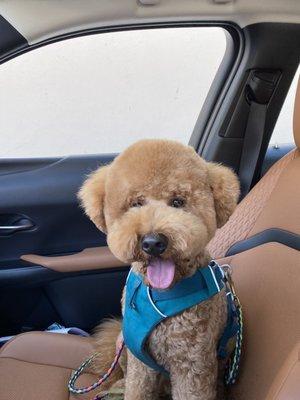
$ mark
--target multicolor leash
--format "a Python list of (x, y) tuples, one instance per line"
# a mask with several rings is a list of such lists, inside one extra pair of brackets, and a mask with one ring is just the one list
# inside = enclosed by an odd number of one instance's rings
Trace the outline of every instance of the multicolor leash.
[[(68, 386), (69, 391), (74, 394), (86, 394), (100, 386), (109, 378), (115, 369), (119, 360), (124, 347), (124, 341), (120, 341), (116, 353), (115, 357), (108, 371), (95, 382), (91, 385), (86, 387), (78, 388), (74, 387), (77, 380), (82, 373), (84, 369), (88, 366), (98, 353), (94, 354), (82, 363), (78, 369), (73, 373), (69, 381)], [(92, 400), (100, 400), (104, 399), (108, 397), (108, 393), (102, 395), (96, 395)]]
[(243, 339), (243, 313), (241, 304), (239, 299), (236, 293), (234, 284), (231, 275), (232, 271), (230, 265), (226, 264), (227, 265), (221, 265), (225, 275), (225, 280), (229, 287), (233, 300), (235, 304), (237, 315), (238, 329), (236, 337), (235, 348), (230, 358), (228, 363), (227, 368), (225, 375), (225, 383), (227, 386), (232, 385), (235, 383), (238, 375), (241, 358)]
[(225, 376), (225, 381), (226, 385), (233, 385), (236, 381), (237, 375), (238, 377), (241, 355), (242, 351), (243, 331), (243, 315), (241, 306), (236, 308), (237, 309), (239, 329), (237, 333), (236, 342), (235, 348), (233, 354), (230, 359), (229, 363)]

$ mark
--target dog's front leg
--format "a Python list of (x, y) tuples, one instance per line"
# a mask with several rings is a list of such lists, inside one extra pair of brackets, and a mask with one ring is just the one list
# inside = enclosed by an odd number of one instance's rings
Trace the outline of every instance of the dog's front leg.
[(199, 365), (194, 365), (189, 369), (184, 371), (179, 368), (173, 370), (171, 373), (172, 399), (175, 400), (217, 400), (217, 359), (211, 359), (210, 362), (206, 359), (206, 366), (202, 363)]
[(125, 396), (124, 400), (153, 400), (157, 399), (158, 395), (159, 373), (151, 369), (144, 364), (136, 358), (127, 350), (128, 358), (127, 368), (127, 372), (125, 384)]

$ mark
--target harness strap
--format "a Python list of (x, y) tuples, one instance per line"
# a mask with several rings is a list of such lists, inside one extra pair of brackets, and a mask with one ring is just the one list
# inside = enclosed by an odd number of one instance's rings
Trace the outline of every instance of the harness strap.
[[(125, 309), (123, 317), (123, 336), (126, 345), (133, 355), (151, 368), (163, 373), (168, 374), (168, 372), (153, 359), (147, 350), (146, 343), (151, 333), (160, 322), (166, 318), (174, 316), (212, 297), (221, 291), (225, 286), (227, 291), (225, 275), (221, 267), (213, 260), (207, 267), (199, 268), (194, 275), (179, 282), (170, 289), (163, 291), (155, 290), (145, 285), (141, 276), (131, 271), (128, 278), (126, 286)], [(220, 340), (218, 351), (218, 356), (222, 358), (227, 357), (227, 345), (230, 338), (236, 335), (238, 329), (236, 321), (237, 319), (236, 308), (231, 296), (228, 296), (228, 318), (226, 328)]]

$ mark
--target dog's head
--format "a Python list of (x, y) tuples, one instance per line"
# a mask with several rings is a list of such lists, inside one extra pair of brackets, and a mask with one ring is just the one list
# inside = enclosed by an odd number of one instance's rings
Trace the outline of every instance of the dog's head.
[(100, 230), (107, 233), (108, 245), (115, 256), (127, 263), (133, 263), (135, 269), (145, 277), (145, 281), (155, 288), (166, 289), (182, 278), (192, 275), (203, 259), (206, 246), (218, 227), (222, 226), (228, 219), (236, 205), (239, 193), (239, 183), (234, 173), (226, 167), (203, 160), (192, 148), (173, 141), (161, 140), (143, 140), (131, 146), (121, 154), (109, 165), (100, 168), (88, 177), (78, 194), (86, 213)]

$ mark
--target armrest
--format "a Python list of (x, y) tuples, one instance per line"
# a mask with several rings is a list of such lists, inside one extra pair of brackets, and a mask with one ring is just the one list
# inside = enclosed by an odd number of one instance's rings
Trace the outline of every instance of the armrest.
[(114, 256), (111, 252), (108, 247), (96, 247), (94, 248), (87, 248), (78, 253), (64, 256), (43, 256), (31, 254), (22, 255), (20, 259), (60, 272), (72, 272), (85, 270), (102, 269), (127, 266)]

